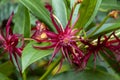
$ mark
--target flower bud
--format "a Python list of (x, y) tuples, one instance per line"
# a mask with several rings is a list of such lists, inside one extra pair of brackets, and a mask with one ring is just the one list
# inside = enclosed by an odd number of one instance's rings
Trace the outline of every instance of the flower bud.
[(114, 19), (118, 18), (118, 13), (120, 13), (116, 10), (115, 12), (115, 10), (109, 13), (110, 18), (111, 17), (116, 18)]
[(84, 1), (82, 0), (77, 0), (77, 3), (82, 3)]

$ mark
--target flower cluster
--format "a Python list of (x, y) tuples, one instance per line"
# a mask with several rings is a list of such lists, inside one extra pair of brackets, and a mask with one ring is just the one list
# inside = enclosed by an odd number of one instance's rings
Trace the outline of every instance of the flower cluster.
[[(116, 57), (117, 61), (120, 61), (120, 57), (118, 57), (120, 49), (119, 50), (120, 44), (120, 39), (116, 36), (114, 32), (110, 35), (108, 36), (99, 36), (97, 40), (98, 41), (89, 41), (89, 39), (87, 40), (80, 36), (76, 34), (81, 31), (74, 28), (75, 22), (72, 26), (71, 23), (71, 21), (73, 13), (74, 10), (72, 10), (69, 21), (68, 22), (65, 28), (63, 28), (63, 27), (56, 17), (56, 16), (52, 14), (52, 10), (51, 10), (50, 6), (47, 8), (50, 8), (50, 16), (53, 24), (56, 30), (56, 32), (51, 31), (40, 23), (41, 22), (37, 21), (36, 26), (36, 30), (33, 35), (32, 38), (36, 40), (38, 42), (50, 42), (51, 44), (52, 45), (42, 47), (40, 46), (32, 46), (36, 49), (45, 50), (53, 48), (54, 49), (51, 60), (50, 59), (50, 63), (56, 55), (57, 54), (58, 54), (60, 50), (62, 54), (61, 64), (64, 58), (65, 58), (71, 63), (69, 64), (74, 64), (78, 66), (79, 68), (84, 69), (86, 66), (89, 59), (93, 54), (94, 56), (94, 62), (96, 65), (96, 59), (98, 55), (98, 58), (100, 54), (99, 53), (101, 52), (111, 59), (114, 60), (114, 57)], [(112, 51), (114, 56), (113, 56), (106, 51), (106, 49)], [(86, 50), (82, 50), (81, 46), (78, 45), (80, 44), (85, 47)], [(112, 39), (111, 39), (111, 36), (113, 36), (116, 38)]]

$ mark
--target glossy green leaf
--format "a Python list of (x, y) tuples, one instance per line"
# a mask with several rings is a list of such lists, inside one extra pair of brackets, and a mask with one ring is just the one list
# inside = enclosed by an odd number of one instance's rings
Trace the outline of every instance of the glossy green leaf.
[[(94, 33), (92, 37), (95, 38), (99, 35), (102, 35), (108, 33), (112, 31), (114, 31), (118, 29), (120, 29), (120, 23), (111, 23), (107, 24), (104, 24), (95, 34)], [(91, 31), (93, 30), (92, 28)]]
[(71, 8), (70, 7), (70, 0), (63, 0), (66, 7), (67, 16), (66, 14), (67, 18), (68, 21), (70, 17)]
[(102, 0), (83, 0), (83, 1), (80, 8), (79, 7), (79, 12), (80, 16), (77, 23), (76, 23), (75, 27), (80, 28), (85, 28), (92, 22), (95, 17), (100, 5)]
[(68, 71), (70, 72), (65, 72), (61, 74), (57, 75), (50, 79), (48, 80), (62, 80), (60, 79), (69, 80), (119, 80), (119, 78), (113, 75), (109, 74), (106, 72), (104, 72), (96, 70), (97, 71), (93, 70), (86, 70), (78, 72), (74, 72), (70, 71), (72, 72)]
[[(16, 33), (23, 34), (25, 38), (26, 37), (30, 37), (31, 28), (30, 21), (30, 17), (28, 9), (24, 6), (24, 5), (20, 4), (19, 5), (16, 15), (15, 13), (14, 22), (15, 24), (14, 29), (14, 33)], [(21, 11), (22, 11), (22, 12), (21, 13)]]
[[(78, 4), (75, 8), (72, 18), (72, 24), (74, 24), (78, 16), (79, 9), (81, 4)], [(70, 5), (71, 9), (72, 9), (76, 1), (74, 0), (70, 0)]]
[(52, 5), (54, 12), (54, 13), (56, 16), (60, 21), (64, 28), (66, 26), (67, 22), (67, 14), (66, 7), (64, 1), (65, 0), (52, 0)]
[(13, 68), (15, 68), (13, 64), (12, 65), (11, 61), (8, 61), (2, 64), (0, 64), (0, 73), (1, 73), (8, 76), (14, 72), (12, 71), (16, 70)]
[(53, 50), (49, 49), (51, 50), (38, 50), (33, 48), (33, 45), (41, 46), (45, 46), (47, 44), (38, 44), (40, 45), (33, 43), (35, 42), (31, 42), (24, 48), (22, 56), (22, 72), (24, 72), (27, 67), (31, 64), (35, 62), (40, 59), (42, 59), (42, 58), (51, 54)]
[(52, 24), (49, 13), (41, 2), (42, 1), (36, 0), (20, 0), (20, 2), (24, 5), (37, 17), (38, 17), (38, 19), (42, 22), (43, 22), (47, 25), (53, 30), (54, 30), (53, 24)]

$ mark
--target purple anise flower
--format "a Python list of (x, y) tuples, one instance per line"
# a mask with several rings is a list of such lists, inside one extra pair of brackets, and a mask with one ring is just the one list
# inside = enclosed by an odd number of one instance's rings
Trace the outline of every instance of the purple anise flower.
[(4, 50), (3, 53), (4, 53), (8, 52), (9, 54), (10, 59), (13, 63), (13, 56), (18, 64), (17, 57), (17, 56), (21, 57), (22, 52), (24, 44), (23, 46), (22, 44), (22, 46), (18, 48), (17, 46), (19, 41), (19, 38), (22, 36), (18, 34), (13, 34), (12, 30), (10, 26), (10, 24), (12, 20), (12, 18), (14, 14), (12, 12), (12, 14), (9, 19), (6, 25), (6, 30), (5, 34), (4, 32), (0, 30), (0, 38), (1, 48), (5, 49)]
[(109, 49), (110, 50), (114, 53), (115, 59), (116, 57), (117, 62), (120, 62), (120, 38), (118, 38), (115, 34), (115, 32), (112, 33), (114, 37), (114, 39), (113, 39), (109, 41), (108, 40), (108, 45), (107, 46)]
[[(51, 44), (51, 45), (43, 47), (39, 46), (34, 46), (34, 48), (39, 49), (45, 50), (48, 49), (52, 48), (54, 49), (51, 60), (50, 59), (50, 63), (52, 60), (61, 49), (62, 55), (63, 57), (62, 56), (61, 63), (62, 63), (63, 58), (68, 58), (67, 59), (72, 65), (73, 60), (72, 62), (71, 56), (73, 56), (77, 62), (77, 60), (79, 60), (77, 56), (76, 57), (76, 53), (80, 55), (80, 57), (84, 57), (82, 56), (84, 55), (80, 49), (77, 44), (77, 41), (79, 41), (79, 39), (76, 35), (76, 33), (79, 31), (73, 28), (74, 26), (73, 24), (71, 27), (70, 22), (71, 24), (72, 13), (73, 13), (72, 11), (70, 18), (70, 19), (67, 24), (65, 28), (63, 28), (61, 24), (57, 24), (60, 22), (58, 21), (57, 23), (57, 20), (55, 16), (51, 13), (50, 14), (52, 22), (56, 30), (56, 32), (53, 32), (49, 30), (46, 30), (45, 32), (47, 36), (47, 39), (41, 41), (44, 42), (50, 42)], [(43, 38), (45, 35), (44, 33)]]
[[(87, 54), (83, 55), (85, 56), (80, 59), (80, 63), (79, 64), (80, 68), (84, 69), (86, 66), (89, 59), (93, 54), (94, 56), (94, 60), (93, 58), (95, 66), (96, 64), (96, 58), (101, 56), (100, 55), (99, 53), (102, 52), (102, 54), (104, 54), (109, 58), (112, 60), (115, 60), (115, 55), (119, 55), (118, 54), (120, 50), (119, 48), (120, 46), (120, 39), (118, 39), (117, 35), (116, 37), (114, 33), (112, 33), (112, 34), (108, 36), (104, 36), (104, 40), (101, 36), (99, 37), (98, 37), (97, 41), (97, 45), (94, 41), (94, 43), (88, 42), (90, 41), (85, 40), (82, 38), (80, 38), (80, 40), (83, 44), (87, 46), (86, 53)], [(106, 50), (107, 49), (113, 52), (113, 54), (109, 54)], [(110, 39), (112, 35), (116, 38), (114, 39)], [(116, 44), (117, 43), (119, 44)]]

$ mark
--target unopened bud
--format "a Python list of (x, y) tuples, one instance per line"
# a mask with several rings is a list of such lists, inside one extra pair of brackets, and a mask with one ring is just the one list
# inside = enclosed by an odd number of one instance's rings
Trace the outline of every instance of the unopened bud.
[(77, 3), (82, 3), (84, 1), (82, 0), (77, 0)]
[(118, 18), (118, 13), (120, 12), (116, 11), (113, 11), (109, 13), (109, 16), (115, 18), (115, 19)]

